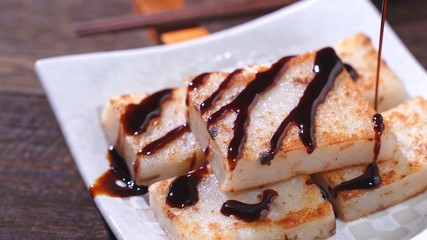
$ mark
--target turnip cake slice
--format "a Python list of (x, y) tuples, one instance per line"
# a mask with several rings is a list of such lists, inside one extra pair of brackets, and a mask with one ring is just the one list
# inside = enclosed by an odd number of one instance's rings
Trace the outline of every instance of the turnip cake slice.
[[(223, 191), (239, 190), (268, 184), (290, 178), (298, 174), (305, 174), (370, 163), (373, 158), (374, 137), (373, 120), (374, 111), (360, 93), (332, 48), (326, 48), (319, 51), (292, 57), (286, 57), (273, 64), (249, 67), (244, 69), (239, 69), (230, 74), (222, 73), (205, 73), (189, 80), (187, 99), (190, 125), (203, 149), (206, 149), (208, 159)], [(390, 159), (393, 155), (395, 138), (387, 129), (383, 134), (383, 146), (378, 160)]]
[[(173, 179), (167, 180), (153, 184), (149, 187), (150, 197), (150, 205), (159, 223), (170, 239), (195, 240), (223, 239), (221, 240), (234, 239), (321, 239), (329, 237), (335, 233), (335, 217), (330, 203), (324, 200), (320, 191), (308, 176), (300, 176), (278, 183), (258, 188), (233, 192), (224, 192), (219, 190), (217, 179), (211, 172), (210, 167), (205, 167), (197, 170), (192, 173)], [(185, 199), (191, 195), (197, 195), (196, 200)], [(184, 196), (174, 196), (180, 193)], [(197, 191), (191, 194), (187, 193)]]
[[(362, 33), (359, 33), (333, 46), (337, 53), (337, 54), (342, 60), (349, 71), (356, 84), (357, 87), (365, 98), (370, 104), (372, 106), (374, 105), (376, 80), (377, 60), (378, 54), (368, 37)], [(405, 88), (401, 82), (382, 59), (380, 67), (381, 72), (379, 82), (378, 103), (378, 111), (382, 112), (403, 102), (405, 95)]]
[(167, 89), (151, 94), (143, 94), (123, 95), (115, 98), (111, 98), (103, 109), (102, 117), (102, 121), (108, 140), (125, 160), (129, 169), (135, 179), (135, 183), (139, 185), (146, 185), (178, 175), (200, 166), (206, 162), (202, 151), (194, 136), (191, 132), (186, 122), (185, 88), (178, 88), (176, 89)]
[(377, 188), (369, 190), (358, 189), (354, 190), (346, 190), (341, 188), (341, 191), (334, 191), (338, 185), (362, 175), (365, 171), (366, 166), (355, 167), (323, 173), (318, 173), (313, 176), (316, 182), (325, 189), (328, 189), (330, 200), (334, 206), (335, 210), (340, 218), (347, 221), (356, 219), (385, 208), (404, 200), (414, 195), (427, 189), (427, 101), (420, 97), (416, 97), (398, 106), (383, 113), (384, 121), (385, 125), (397, 136), (397, 149), (395, 157), (392, 160), (378, 163), (379, 174), (382, 180), (382, 184)]

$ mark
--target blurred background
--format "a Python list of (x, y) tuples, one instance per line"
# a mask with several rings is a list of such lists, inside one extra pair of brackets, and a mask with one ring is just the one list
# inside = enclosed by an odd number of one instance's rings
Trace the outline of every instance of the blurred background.
[[(78, 37), (75, 32), (75, 25), (82, 22), (136, 13), (146, 14), (167, 9), (192, 6), (205, 3), (218, 3), (212, 0), (0, 0), (0, 239), (115, 239), (102, 218), (87, 191), (74, 163), (42, 88), (35, 75), (33, 65), (37, 59), (62, 55), (145, 47), (162, 44), (169, 44), (191, 38), (205, 35), (240, 24), (265, 14), (269, 10), (242, 16), (223, 18), (186, 24), (178, 28), (164, 27), (157, 29), (138, 28), (119, 32), (111, 32), (83, 37)], [(425, 68), (427, 64), (427, 1), (417, 0), (396, 1), (390, 0), (387, 11), (387, 20), (411, 52)], [(382, 0), (372, 0), (373, 4), (380, 8)], [(176, 32), (182, 27), (186, 30)], [(232, 0), (239, 2), (244, 0)]]

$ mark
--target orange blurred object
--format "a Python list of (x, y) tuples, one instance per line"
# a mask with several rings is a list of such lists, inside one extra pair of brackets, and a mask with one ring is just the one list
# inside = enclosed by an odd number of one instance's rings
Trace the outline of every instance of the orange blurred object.
[[(207, 35), (210, 33), (205, 28), (198, 26), (194, 27), (164, 32), (160, 30), (153, 29), (149, 29), (151, 37), (160, 43), (169, 44), (183, 41)], [(182, 0), (133, 0), (134, 6), (135, 11), (142, 14), (146, 13), (150, 13), (157, 12), (179, 8), (183, 7), (184, 4)]]

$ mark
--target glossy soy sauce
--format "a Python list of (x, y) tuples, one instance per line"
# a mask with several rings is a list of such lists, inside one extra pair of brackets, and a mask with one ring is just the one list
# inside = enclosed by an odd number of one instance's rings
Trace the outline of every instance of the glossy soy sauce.
[[(90, 195), (94, 198), (99, 195), (105, 195), (113, 197), (125, 197), (142, 195), (148, 192), (148, 188), (145, 186), (139, 186), (135, 184), (131, 177), (130, 173), (124, 160), (120, 156), (114, 148), (110, 146), (107, 157), (110, 162), (110, 168), (102, 175), (90, 186), (89, 191)], [(120, 186), (115, 182), (120, 181), (126, 186)]]
[(222, 81), (218, 88), (212, 95), (202, 102), (200, 106), (200, 110), (202, 114), (213, 107), (216, 102), (220, 99), (224, 91), (230, 87), (237, 76), (243, 72), (243, 69), (238, 69), (228, 75), (224, 81)]
[(194, 91), (193, 90), (198, 88), (204, 84), (207, 80), (209, 77), (211, 73), (203, 73), (199, 75), (190, 82), (187, 88), (189, 92), (190, 91)]
[(199, 200), (197, 187), (200, 181), (208, 172), (207, 167), (201, 167), (192, 172), (176, 177), (173, 181), (169, 186), (168, 192), (166, 196), (166, 202), (169, 206), (177, 208), (182, 208), (193, 205)]
[(381, 145), (381, 136), (385, 128), (381, 114), (376, 113), (373, 118), (375, 135), (374, 140), (374, 152), (373, 163), (369, 164), (362, 175), (356, 178), (342, 183), (335, 187), (334, 187), (332, 195), (336, 197), (336, 193), (340, 191), (348, 190), (363, 189), (372, 189), (377, 188), (381, 185), (382, 181), (381, 177), (379, 173), (379, 169), (376, 163), (379, 153)]
[[(170, 131), (162, 137), (148, 144), (144, 147), (138, 151), (137, 155), (139, 156), (150, 155), (155, 153), (160, 150), (166, 146), (171, 142), (178, 138), (184, 134), (190, 131), (190, 129), (187, 123), (185, 124), (180, 126)], [(140, 161), (138, 161), (138, 160), (134, 162), (133, 167), (134, 172), (137, 173), (138, 169), (139, 169)], [(193, 168), (190, 165), (191, 169), (190, 170)], [(195, 164), (195, 159), (194, 162)]]
[(381, 146), (381, 137), (383, 132), (385, 128), (385, 126), (383, 122), (383, 118), (381, 114), (378, 113), (373, 116), (374, 128), (375, 135), (374, 140), (374, 162), (376, 162), (377, 161)]
[(230, 170), (234, 170), (238, 161), (242, 155), (242, 150), (247, 138), (246, 129), (249, 123), (249, 113), (256, 104), (261, 95), (274, 87), (288, 68), (288, 62), (294, 57), (286, 57), (273, 64), (269, 70), (263, 72), (259, 72), (255, 75), (255, 79), (250, 82), (235, 99), (228, 104), (222, 107), (208, 118), (208, 128), (210, 129), (212, 125), (224, 117), (225, 117), (227, 112), (235, 112), (237, 116), (234, 122), (233, 133), (233, 137), (229, 143), (227, 157), (230, 169)]
[(166, 89), (155, 93), (142, 100), (139, 104), (130, 104), (126, 106), (125, 111), (120, 120), (123, 126), (124, 132), (129, 135), (137, 135), (145, 132), (147, 128), (150, 121), (151, 120), (160, 116), (162, 110), (162, 106), (165, 101), (171, 99), (173, 93), (173, 89)]
[[(335, 187), (334, 187), (332, 195), (335, 197), (337, 192), (346, 190), (365, 189), (372, 189), (377, 188), (381, 185), (382, 181), (379, 171), (379, 169), (376, 163), (380, 151), (381, 145), (381, 137), (383, 132), (385, 128), (381, 114), (377, 113), (373, 116), (374, 127), (373, 128), (375, 133), (374, 142), (374, 152), (373, 163), (369, 164), (366, 169), (364, 173), (360, 176), (356, 178), (349, 181), (344, 182)], [(375, 99), (374, 106), (375, 110), (377, 110), (379, 78), (380, 72), (381, 57), (384, 27), (387, 4), (387, 0), (383, 0), (382, 5), (382, 16), (380, 34), (379, 49), (378, 53), (377, 66), (376, 85), (375, 90)]]
[(282, 140), (285, 138), (290, 127), (295, 124), (299, 129), (299, 136), (302, 142), (305, 146), (309, 154), (313, 152), (316, 147), (314, 132), (315, 132), (314, 121), (317, 106), (323, 102), (327, 94), (332, 87), (337, 76), (343, 69), (343, 64), (332, 48), (324, 48), (317, 52), (314, 65), (315, 76), (308, 85), (299, 101), (298, 105), (296, 106), (282, 122), (270, 141), (270, 149), (269, 153), (263, 155), (261, 161), (262, 164), (267, 164), (272, 160), (279, 150)]
[(184, 124), (172, 130), (167, 133), (162, 137), (146, 145), (145, 147), (138, 151), (138, 155), (142, 156), (143, 155), (149, 155), (153, 154), (159, 150), (163, 148), (168, 144), (181, 136), (187, 132), (191, 132), (188, 124)]
[(387, 0), (383, 0), (382, 3), (382, 10), (381, 14), (382, 16), (381, 20), (380, 37), (378, 51), (377, 64), (376, 81), (375, 96), (374, 109), (377, 110), (378, 104), (378, 90), (379, 84), (380, 70), (381, 60), (382, 50), (383, 36), (385, 20), (386, 13), (387, 7)]
[(368, 165), (364, 173), (360, 176), (356, 178), (342, 183), (337, 186), (332, 190), (335, 192), (330, 195), (336, 196), (336, 193), (342, 191), (346, 190), (365, 189), (372, 189), (376, 188), (380, 186), (382, 182), (381, 176), (379, 174), (379, 169), (376, 163), (375, 162)]
[(232, 215), (247, 222), (252, 222), (258, 220), (263, 217), (267, 215), (269, 211), (271, 203), (277, 198), (279, 194), (274, 190), (268, 189), (263, 191), (263, 198), (260, 203), (253, 204), (249, 204), (234, 200), (229, 200), (225, 202), (222, 206), (220, 211), (223, 215), (228, 216)]

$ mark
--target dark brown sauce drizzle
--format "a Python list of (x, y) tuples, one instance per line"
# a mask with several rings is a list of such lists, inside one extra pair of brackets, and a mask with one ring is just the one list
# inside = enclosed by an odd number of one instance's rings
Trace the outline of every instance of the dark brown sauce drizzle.
[(356, 80), (358, 76), (359, 76), (357, 72), (350, 64), (346, 63), (344, 63), (344, 66), (346, 70), (349, 74), (352, 79), (355, 80)]
[[(99, 195), (105, 195), (113, 197), (125, 197), (142, 195), (148, 192), (148, 188), (145, 186), (137, 186), (131, 178), (130, 173), (124, 160), (120, 156), (114, 148), (110, 146), (107, 157), (110, 162), (110, 168), (102, 175), (90, 186), (89, 191), (90, 195), (94, 198)], [(127, 185), (123, 187), (116, 184), (116, 181), (121, 181)]]
[(333, 193), (330, 194), (335, 197), (337, 196), (337, 192), (346, 190), (365, 189), (372, 189), (377, 188), (381, 185), (382, 181), (381, 177), (379, 173), (379, 169), (376, 163), (379, 153), (381, 145), (381, 135), (385, 128), (381, 114), (378, 113), (373, 116), (375, 136), (374, 140), (374, 152), (373, 163), (369, 164), (366, 169), (364, 173), (360, 176), (356, 178), (342, 183), (335, 187), (334, 186)]
[[(369, 164), (366, 169), (364, 173), (360, 176), (356, 178), (342, 183), (337, 186), (331, 191), (331, 195), (335, 197), (337, 196), (337, 192), (346, 190), (365, 189), (374, 189), (380, 187), (382, 182), (381, 176), (379, 173), (379, 169), (376, 163), (380, 151), (381, 145), (381, 137), (383, 132), (385, 128), (383, 121), (382, 114), (376, 113), (373, 117), (375, 137), (374, 138), (374, 150), (373, 163)], [(387, 5), (387, 0), (383, 0), (382, 5), (382, 16), (380, 33), (379, 52), (378, 50), (377, 69), (376, 82), (374, 107), (377, 112), (378, 91), (380, 68), (382, 47), (384, 26), (385, 21), (385, 17)]]
[(189, 173), (176, 177), (169, 186), (168, 192), (166, 196), (166, 203), (170, 206), (176, 208), (182, 208), (193, 205), (199, 200), (197, 186), (200, 181), (208, 172), (207, 167), (200, 167), (200, 168)]
[(190, 82), (187, 88), (189, 92), (190, 91), (194, 91), (192, 90), (196, 89), (205, 83), (209, 77), (211, 73), (203, 73), (199, 75)]
[(271, 189), (263, 190), (263, 198), (260, 203), (253, 204), (249, 204), (234, 200), (229, 200), (225, 202), (222, 206), (220, 211), (223, 215), (228, 216), (232, 215), (247, 222), (252, 222), (258, 220), (263, 217), (267, 216), (271, 204), (274, 200), (279, 195), (276, 191)]
[(313, 70), (316, 74), (305, 90), (303, 95), (300, 99), (298, 104), (282, 122), (270, 141), (270, 151), (262, 156), (261, 161), (262, 164), (268, 164), (274, 157), (280, 148), (281, 142), (285, 138), (290, 127), (294, 124), (299, 128), (299, 136), (302, 142), (305, 146), (309, 154), (313, 152), (316, 147), (316, 144), (314, 134), (315, 131), (314, 122), (317, 106), (323, 102), (327, 94), (332, 87), (337, 76), (343, 70), (343, 64), (332, 48), (324, 48), (317, 52)]
[(163, 102), (167, 100), (171, 99), (173, 93), (173, 89), (166, 89), (155, 93), (144, 99), (138, 104), (130, 104), (126, 106), (125, 111), (120, 120), (123, 125), (124, 132), (129, 135), (137, 135), (145, 132), (148, 125), (151, 120), (160, 116), (162, 109)]
[(235, 77), (243, 72), (243, 69), (237, 69), (228, 75), (225, 80), (221, 83), (216, 91), (208, 98), (201, 103), (200, 108), (201, 114), (205, 113), (207, 111), (212, 108), (215, 103), (220, 99), (224, 91), (229, 88), (232, 84)]
[(329, 195), (327, 191), (319, 185), (315, 185), (320, 189), (321, 194), (323, 199), (328, 201), (329, 199)]
[(375, 135), (374, 140), (374, 157), (373, 159), (375, 163), (377, 161), (381, 146), (381, 137), (383, 132), (385, 128), (385, 126), (383, 122), (383, 118), (381, 114), (377, 113), (373, 116), (374, 126)]
[(185, 133), (190, 131), (188, 124), (184, 124), (172, 130), (166, 134), (162, 137), (150, 143), (140, 150), (139, 149), (138, 154), (139, 156), (144, 155), (149, 155), (153, 154), (164, 147), (171, 142), (176, 139), (183, 135)]
[(387, 5), (387, 0), (383, 0), (382, 3), (382, 10), (381, 15), (382, 15), (380, 31), (380, 36), (378, 52), (377, 65), (376, 80), (375, 95), (374, 108), (377, 112), (378, 100), (378, 94), (379, 82), (380, 70), (381, 60), (382, 50), (383, 36), (385, 20)]
[(336, 197), (336, 193), (342, 191), (346, 190), (365, 189), (372, 189), (376, 188), (380, 186), (382, 182), (381, 176), (379, 174), (379, 169), (376, 163), (375, 162), (368, 165), (364, 173), (360, 176), (356, 178), (342, 183), (335, 187), (334, 187), (333, 191), (334, 191), (331, 195), (335, 197)]
[(230, 169), (230, 170), (234, 170), (238, 161), (242, 155), (242, 150), (247, 138), (246, 129), (249, 123), (249, 114), (251, 110), (256, 104), (261, 95), (275, 86), (287, 69), (287, 64), (293, 56), (280, 59), (279, 61), (272, 65), (270, 69), (266, 71), (257, 73), (254, 80), (249, 83), (235, 99), (228, 104), (222, 107), (208, 118), (208, 129), (219, 120), (226, 116), (226, 113), (231, 111), (237, 114), (234, 124), (233, 131), (234, 133), (228, 147), (228, 153), (227, 157)]

